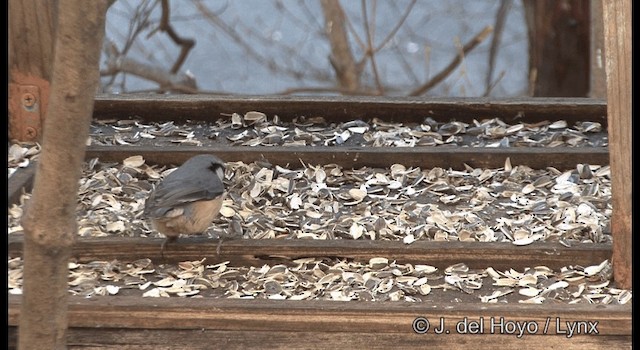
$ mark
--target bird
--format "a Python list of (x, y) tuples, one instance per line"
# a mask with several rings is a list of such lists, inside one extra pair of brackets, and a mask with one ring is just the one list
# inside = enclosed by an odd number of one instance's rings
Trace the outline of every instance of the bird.
[(161, 256), (164, 256), (164, 250), (167, 244), (174, 241), (182, 234), (191, 235), (204, 233), (212, 223), (220, 211), (225, 194), (224, 181), (224, 162), (219, 158), (210, 154), (203, 154), (192, 157), (168, 175), (152, 189), (146, 201), (143, 213), (151, 222), (154, 229), (166, 237), (161, 246)]

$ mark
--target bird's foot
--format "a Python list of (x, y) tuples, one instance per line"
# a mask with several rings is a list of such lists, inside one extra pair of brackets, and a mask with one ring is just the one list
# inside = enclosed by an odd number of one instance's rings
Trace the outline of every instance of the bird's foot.
[(169, 236), (167, 236), (161, 245), (161, 258), (164, 259), (164, 251), (166, 246), (169, 242), (173, 242), (177, 240), (177, 237)]
[(243, 235), (242, 232), (236, 233), (238, 232), (229, 233), (225, 231), (225, 232), (218, 235), (218, 242), (216, 250), (216, 253), (219, 257), (221, 249), (221, 248), (223, 241), (228, 240), (233, 240), (242, 238)]

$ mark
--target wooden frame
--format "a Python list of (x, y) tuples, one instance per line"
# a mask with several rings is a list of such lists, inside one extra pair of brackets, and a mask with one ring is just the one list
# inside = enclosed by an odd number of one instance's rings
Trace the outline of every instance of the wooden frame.
[[(323, 347), (349, 344), (356, 347), (379, 345), (409, 346), (427, 343), (440, 347), (469, 343), (538, 346), (602, 346), (606, 344), (629, 344), (631, 340), (631, 305), (578, 306), (544, 304), (533, 306), (521, 304), (491, 305), (476, 303), (434, 305), (385, 302), (300, 302), (261, 300), (193, 299), (174, 298), (155, 299), (113, 296), (86, 300), (71, 296), (69, 346), (83, 347), (89, 343), (105, 346), (161, 348), (169, 343), (195, 347), (222, 346), (226, 348), (241, 348), (265, 345), (306, 348), (321, 340)], [(162, 239), (128, 238), (79, 239), (71, 255), (79, 261), (150, 258), (156, 261), (173, 262), (206, 258), (210, 262), (230, 260), (234, 264), (258, 266), (267, 263), (283, 263), (299, 257), (340, 257), (362, 260), (382, 255), (402, 263), (429, 263), (441, 268), (457, 262), (465, 262), (472, 268), (521, 268), (534, 265), (546, 265), (554, 269), (575, 263), (584, 266), (598, 264), (612, 255), (611, 246), (604, 244), (565, 247), (557, 243), (536, 243), (523, 247), (500, 243), (418, 242), (408, 245), (398, 242), (361, 241), (249, 240), (228, 241), (221, 246), (220, 255), (215, 254), (217, 242), (199, 238), (182, 238), (166, 251), (162, 261), (158, 247)], [(520, 99), (516, 101), (493, 101), (485, 99), (447, 100), (381, 100), (373, 98), (279, 98), (191, 96), (187, 98), (118, 97), (98, 97), (94, 114), (96, 120), (137, 116), (146, 121), (174, 120), (177, 115), (184, 120), (216, 120), (223, 113), (243, 113), (251, 110), (266, 111), (287, 118), (297, 117), (296, 108), (302, 108), (305, 115), (331, 115), (338, 121), (352, 113), (364, 118), (375, 111), (377, 117), (390, 120), (428, 115), (439, 118), (455, 115), (457, 120), (468, 120), (493, 110), (505, 117), (526, 113), (527, 120), (561, 119), (605, 121), (606, 107), (602, 101), (590, 99)], [(312, 150), (302, 148), (293, 150), (270, 147), (178, 147), (162, 150), (141, 146), (89, 146), (86, 158), (98, 157), (102, 160), (119, 161), (131, 155), (142, 154), (149, 163), (178, 164), (197, 152), (215, 152), (227, 160), (253, 161), (262, 157), (284, 164), (298, 162), (300, 158), (349, 166), (388, 166), (393, 163), (421, 159), (410, 165), (437, 166), (445, 163), (454, 167), (470, 163), (474, 166), (502, 166), (507, 155), (516, 164), (553, 165), (563, 169), (575, 168), (577, 163), (608, 164), (608, 151), (596, 148), (526, 149), (503, 150), (447, 148), (387, 149), (324, 147)], [(454, 327), (467, 316), (469, 320), (488, 320), (498, 317), (523, 323), (531, 321), (540, 327), (548, 320), (598, 322), (599, 336), (583, 335), (570, 338), (556, 329), (546, 332), (557, 336), (543, 336), (541, 331), (519, 338), (511, 334), (457, 334)], [(421, 336), (413, 332), (411, 326), (417, 316), (439, 321), (442, 316), (451, 334), (447, 337), (430, 332)], [(20, 299), (11, 295), (9, 307), (10, 332), (15, 335)], [(10, 238), (9, 256), (20, 256), (21, 238)], [(283, 343), (283, 337), (296, 337), (296, 344)]]

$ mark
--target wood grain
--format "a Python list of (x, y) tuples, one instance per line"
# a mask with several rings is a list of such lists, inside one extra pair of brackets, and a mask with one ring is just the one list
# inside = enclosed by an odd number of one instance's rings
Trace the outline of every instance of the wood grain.
[(607, 165), (609, 161), (609, 154), (607, 148), (567, 148), (529, 148), (523, 147), (501, 148), (441, 147), (388, 147), (383, 148), (363, 147), (269, 147), (181, 146), (168, 149), (151, 146), (89, 146), (86, 153), (86, 159), (97, 158), (104, 162), (120, 162), (127, 157), (141, 154), (148, 164), (173, 165), (181, 164), (194, 155), (206, 153), (215, 154), (225, 161), (241, 161), (247, 163), (258, 161), (265, 161), (274, 165), (298, 167), (302, 166), (301, 161), (307, 164), (336, 164), (346, 168), (374, 167), (385, 168), (397, 163), (410, 167), (418, 167), (429, 169), (434, 167), (464, 169), (465, 164), (475, 168), (503, 168), (507, 157), (513, 166), (524, 165), (534, 169), (544, 169), (554, 167), (560, 170), (574, 169), (577, 164)]
[(327, 121), (336, 122), (357, 119), (369, 120), (374, 117), (389, 121), (406, 122), (422, 122), (427, 116), (439, 121), (457, 120), (470, 123), (475, 119), (500, 118), (507, 123), (549, 121), (564, 119), (571, 125), (576, 121), (600, 121), (606, 128), (606, 101), (602, 99), (580, 98), (516, 98), (497, 100), (486, 98), (427, 98), (346, 96), (342, 97), (261, 96), (170, 95), (97, 95), (95, 102), (94, 118), (99, 119), (111, 118), (124, 119), (135, 116), (148, 121), (157, 121), (216, 120), (221, 117), (221, 113), (245, 113), (249, 111), (259, 111), (267, 114), (270, 119), (276, 114), (284, 120), (289, 120), (301, 116), (312, 117), (323, 116)]
[[(73, 248), (72, 257), (81, 262), (118, 259), (124, 261), (131, 261), (142, 258), (149, 258), (155, 261), (166, 262), (176, 262), (206, 258), (209, 263), (229, 261), (233, 264), (248, 266), (261, 266), (266, 263), (285, 263), (298, 258), (309, 257), (337, 257), (366, 261), (374, 257), (385, 257), (399, 263), (430, 264), (442, 269), (457, 263), (464, 262), (471, 268), (520, 269), (527, 267), (542, 265), (555, 269), (570, 265), (590, 266), (598, 264), (611, 257), (611, 244), (581, 244), (567, 248), (558, 243), (549, 243), (539, 242), (525, 246), (515, 246), (509, 243), (453, 242), (417, 241), (409, 245), (396, 241), (342, 240), (264, 239), (244, 239), (224, 241), (220, 247), (220, 256), (216, 252), (218, 240), (199, 237), (184, 237), (166, 246), (163, 258), (160, 253), (160, 248), (163, 238), (144, 238), (104, 237), (102, 238), (79, 238)], [(9, 256), (14, 257), (22, 256), (22, 238), (18, 235), (12, 235), (9, 239), (8, 250)]]
[[(613, 346), (628, 346), (632, 332), (631, 305), (604, 305), (598, 306), (586, 304), (567, 305), (547, 304), (540, 305), (456, 303), (440, 305), (428, 303), (378, 302), (299, 301), (243, 300), (202, 298), (158, 298), (102, 297), (93, 298), (71, 297), (69, 303), (70, 329), (68, 342), (71, 348), (98, 346), (128, 348), (135, 346), (167, 348), (179, 346), (239, 348), (325, 348), (329, 346), (368, 348), (419, 346), (432, 343), (437, 348), (478, 344), (489, 346), (559, 346), (565, 348)], [(501, 318), (506, 322), (535, 325), (538, 331), (518, 337), (514, 334), (499, 334), (500, 327), (495, 326), (491, 335), (491, 322), (498, 324)], [(574, 338), (567, 337), (567, 322), (596, 323), (597, 334), (581, 335)], [(466, 319), (468, 324), (472, 321), (484, 323), (484, 334), (459, 334), (456, 327)], [(19, 314), (21, 296), (9, 296), (8, 324), (15, 327)], [(416, 334), (411, 327), (416, 317), (424, 317), (432, 323), (426, 334)], [(441, 317), (449, 334), (435, 334), (434, 329), (440, 326)], [(550, 324), (544, 337), (544, 329), (548, 319)]]
[[(430, 334), (369, 333), (341, 331), (326, 332), (316, 331), (301, 332), (285, 331), (247, 331), (162, 329), (158, 330), (138, 329), (71, 327), (68, 333), (68, 348), (76, 350), (114, 349), (123, 350), (167, 350), (179, 348), (186, 349), (334, 349), (443, 349), (447, 350), (468, 348), (481, 349), (560, 349), (564, 350), (601, 349), (630, 349), (632, 345), (632, 335), (612, 336), (604, 335), (598, 336), (582, 335), (569, 338), (563, 335), (549, 336), (524, 336), (520, 338), (514, 335), (480, 334), (442, 335)], [(9, 326), (9, 338), (8, 349), (15, 349), (16, 327)]]
[(623, 288), (631, 288), (632, 284), (632, 155), (631, 147), (632, 143), (632, 83), (631, 78), (632, 74), (631, 7), (631, 0), (606, 0), (603, 6), (605, 34), (608, 112), (611, 167), (612, 193), (612, 205), (613, 209), (611, 222), (614, 250), (613, 256), (614, 278)]

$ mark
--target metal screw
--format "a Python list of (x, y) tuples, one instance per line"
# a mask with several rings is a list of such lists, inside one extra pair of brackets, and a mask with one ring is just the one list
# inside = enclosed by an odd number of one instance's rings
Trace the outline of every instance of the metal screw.
[(23, 105), (27, 107), (31, 107), (36, 104), (36, 99), (34, 95), (30, 93), (25, 93), (24, 95), (23, 93), (22, 99)]
[(37, 130), (32, 127), (26, 127), (25, 132), (26, 132), (26, 136), (30, 139), (35, 139), (37, 135)]

